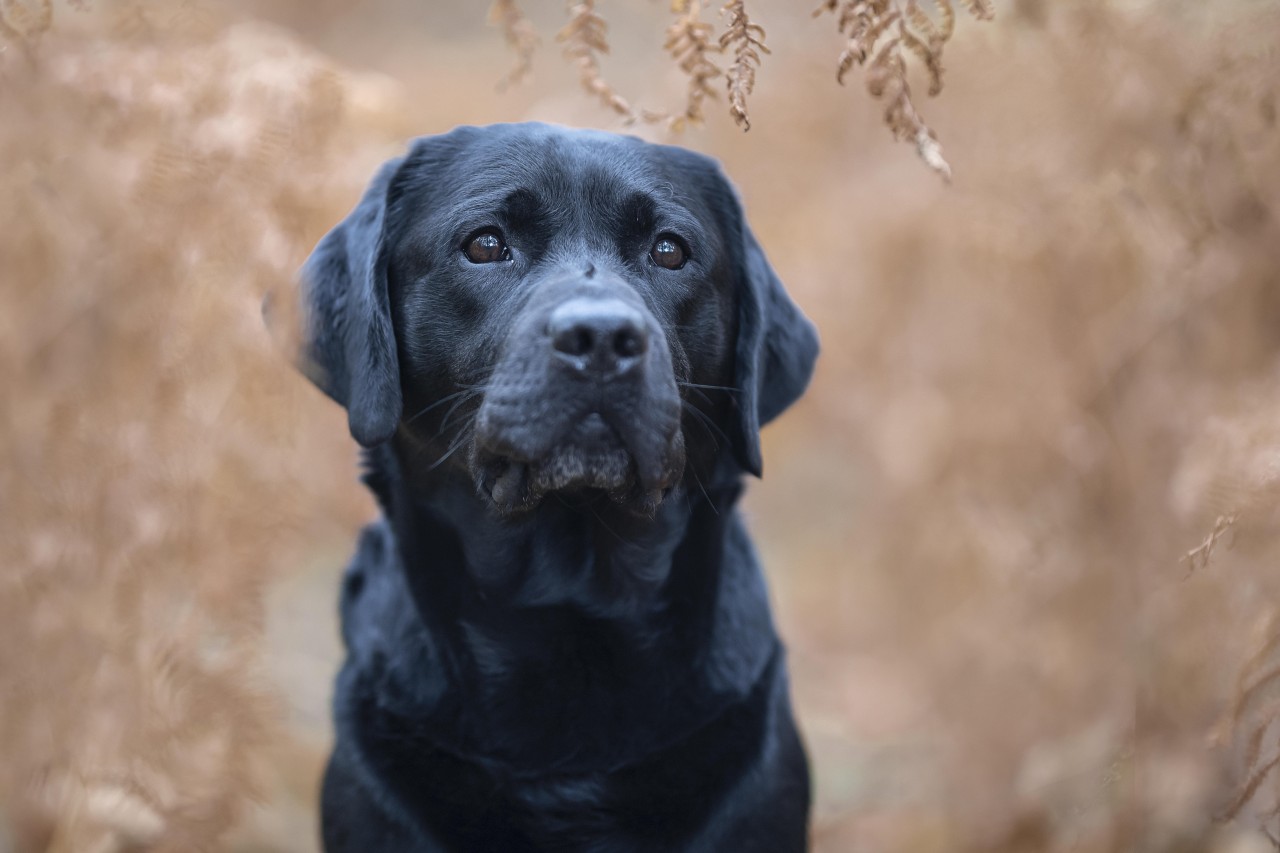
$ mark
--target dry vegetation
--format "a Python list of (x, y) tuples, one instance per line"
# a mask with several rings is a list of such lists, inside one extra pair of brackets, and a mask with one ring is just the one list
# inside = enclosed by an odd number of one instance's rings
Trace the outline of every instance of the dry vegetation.
[[(915, 107), (908, 78), (907, 56), (915, 56), (928, 75), (930, 97), (940, 94), (943, 87), (943, 49), (954, 33), (956, 16), (951, 0), (936, 0), (937, 22), (923, 11), (917, 0), (909, 0), (901, 7), (893, 0), (825, 0), (815, 15), (828, 11), (835, 15), (839, 32), (847, 37), (847, 45), (838, 58), (836, 78), (841, 83), (854, 64), (867, 67), (867, 88), (872, 96), (888, 102), (883, 119), (895, 138), (913, 141), (923, 161), (945, 177), (950, 178), (950, 166), (943, 157), (934, 132), (928, 127)], [(985, 20), (995, 16), (988, 0), (962, 0), (963, 5), (974, 17)]]
[[(609, 52), (606, 24), (592, 0), (569, 3), (569, 20), (556, 39), (565, 45), (564, 55), (578, 70), (580, 84), (586, 92), (630, 123), (642, 118), (649, 122), (663, 122), (674, 132), (705, 122), (704, 100), (717, 96), (711, 81), (724, 75), (730, 117), (745, 131), (751, 128), (747, 98), (752, 93), (763, 54), (769, 54), (765, 29), (751, 18), (745, 0), (727, 0), (720, 10), (726, 21), (723, 32), (713, 40), (714, 25), (702, 19), (702, 0), (671, 0), (671, 10), (676, 19), (667, 27), (665, 47), (688, 79), (685, 109), (674, 114), (649, 110), (638, 112), (603, 77), (599, 57)], [(847, 44), (837, 58), (836, 80), (842, 85), (853, 65), (866, 66), (868, 93), (887, 104), (883, 120), (895, 138), (912, 141), (924, 163), (949, 180), (951, 171), (935, 135), (915, 107), (909, 80), (908, 57), (914, 57), (928, 78), (930, 97), (942, 93), (943, 49), (954, 33), (956, 17), (953, 0), (931, 0), (936, 13), (931, 17), (916, 0), (822, 0), (813, 17), (830, 12)], [(501, 28), (518, 62), (499, 87), (527, 78), (538, 42), (537, 32), (515, 0), (494, 0), (488, 22)], [(991, 0), (959, 0), (973, 18), (990, 21), (995, 15)], [(718, 53), (731, 57), (724, 70), (715, 58)]]
[[(767, 475), (748, 500), (791, 651), (798, 712), (816, 764), (818, 851), (1045, 851), (1262, 853), (1280, 828), (1280, 194), (1280, 12), (1268, 4), (1012, 0), (997, 22), (951, 34), (951, 22), (985, 6), (849, 5), (903, 12), (861, 53), (870, 85), (884, 46), (917, 57), (906, 32), (949, 61), (948, 92), (930, 116), (946, 132), (958, 179), (946, 189), (884, 142), (877, 109), (903, 110), (890, 80), (879, 105), (832, 99), (829, 30), (782, 0), (747, 0), (774, 51), (751, 96), (752, 134), (721, 121), (679, 138), (724, 158), (776, 266), (822, 329), (826, 351), (811, 395), (766, 435)], [(1, 0), (0, 110), (0, 544), (0, 851), (310, 851), (328, 679), (336, 665), (330, 604), (354, 527), (373, 510), (359, 490), (344, 417), (284, 365), (262, 329), (257, 309), (405, 137), (463, 122), (539, 118), (586, 124), (606, 119), (552, 63), (500, 95), (493, 91), (511, 60), (500, 38), (408, 1), (251, 3), (282, 29), (253, 22), (235, 5), (88, 3), (85, 10), (31, 0)], [(692, 3), (612, 5), (607, 42), (593, 3), (578, 5), (576, 74), (613, 48), (618, 87), (642, 103), (686, 105), (634, 130), (658, 138), (703, 119), (709, 99), (725, 97), (735, 51), (717, 51), (726, 17)], [(543, 10), (500, 1), (493, 10), (527, 69)], [(834, 13), (847, 47), (861, 24)]]

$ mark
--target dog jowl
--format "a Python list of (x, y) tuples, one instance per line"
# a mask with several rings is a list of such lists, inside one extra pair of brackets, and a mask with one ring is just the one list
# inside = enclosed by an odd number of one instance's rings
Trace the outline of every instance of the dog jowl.
[(815, 331), (785, 292), (743, 218), (737, 197), (712, 160), (688, 151), (604, 133), (532, 124), (466, 128), (418, 140), (377, 174), (354, 211), (321, 241), (303, 269), (304, 371), (347, 412), (385, 517), (365, 530), (344, 582), (341, 613), (348, 655), (335, 690), (336, 745), (324, 783), (323, 830), (327, 850), (801, 850), (807, 842), (808, 770), (790, 710), (784, 657), (771, 621), (760, 570), (735, 509), (744, 474), (761, 474), (759, 430), (804, 392), (818, 351)]

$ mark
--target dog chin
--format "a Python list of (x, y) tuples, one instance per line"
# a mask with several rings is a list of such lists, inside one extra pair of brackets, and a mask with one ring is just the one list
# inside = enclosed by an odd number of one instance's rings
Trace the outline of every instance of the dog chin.
[(477, 487), (500, 514), (515, 514), (532, 510), (553, 494), (569, 498), (604, 499), (640, 515), (652, 515), (679, 476), (677, 471), (669, 470), (660, 482), (646, 484), (638, 474), (636, 460), (613, 430), (592, 415), (544, 457), (536, 460), (522, 460), (503, 455), (480, 453), (476, 471)]

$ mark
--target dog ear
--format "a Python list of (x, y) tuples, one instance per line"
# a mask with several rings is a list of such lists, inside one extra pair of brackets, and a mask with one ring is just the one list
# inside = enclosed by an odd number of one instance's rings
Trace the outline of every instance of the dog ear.
[(299, 356), (299, 368), (325, 393), (347, 409), (351, 434), (361, 446), (369, 447), (385, 441), (395, 433), (403, 408), (396, 340), (390, 310), (384, 233), (389, 191), (405, 158), (396, 158), (383, 165), (352, 212), (319, 242), (300, 272), (302, 337)]
[(802, 395), (812, 375), (819, 349), (818, 335), (813, 324), (790, 298), (739, 210), (738, 215), (741, 245), (738, 260), (738, 325), (735, 358), (736, 417), (729, 432), (734, 456), (742, 468), (758, 477), (763, 473), (759, 434), (760, 428), (778, 416)]

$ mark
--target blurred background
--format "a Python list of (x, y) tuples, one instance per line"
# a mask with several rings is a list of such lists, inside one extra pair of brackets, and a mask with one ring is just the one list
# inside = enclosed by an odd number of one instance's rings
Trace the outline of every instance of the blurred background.
[[(765, 434), (766, 478), (751, 486), (746, 508), (769, 572), (815, 778), (817, 851), (1268, 851), (1280, 833), (1280, 476), (1280, 5), (1266, 0), (998, 0), (990, 24), (962, 16), (946, 54), (946, 91), (916, 98), (956, 172), (949, 187), (890, 135), (856, 71), (843, 89), (833, 79), (842, 41), (831, 20), (784, 0), (748, 0), (768, 42), (744, 134), (716, 100), (706, 125), (675, 137), (658, 124), (630, 128), (722, 159), (777, 270), (823, 333), (824, 352), (809, 395)], [(317, 783), (330, 738), (327, 702), (340, 654), (334, 614), (338, 575), (373, 504), (357, 481), (357, 455), (342, 413), (292, 369), (264, 330), (258, 307), (267, 289), (285, 286), (318, 237), (352, 206), (373, 170), (412, 137), (467, 123), (535, 119), (621, 130), (619, 119), (582, 93), (554, 38), (566, 15), (560, 3), (524, 0), (543, 41), (529, 80), (498, 91), (515, 60), (479, 3), (402, 0), (265, 0), (250, 2), (0, 0), (0, 682), (0, 853), (206, 850), (271, 853), (317, 850)], [(604, 75), (638, 107), (678, 109), (686, 83), (661, 48), (670, 6), (656, 0), (608, 0), (598, 8), (610, 27)]]

